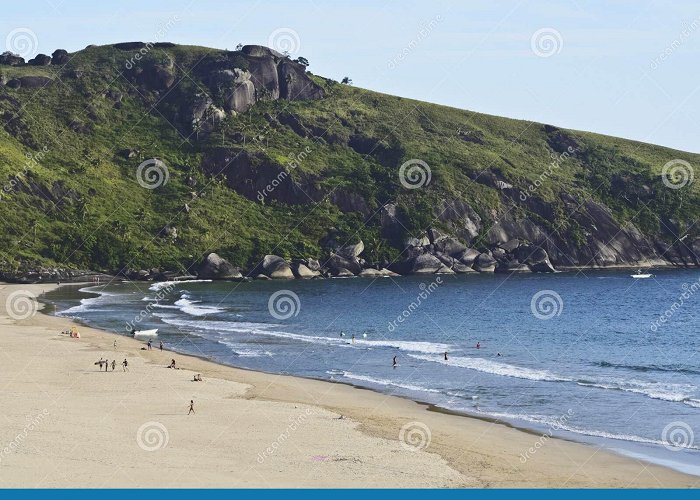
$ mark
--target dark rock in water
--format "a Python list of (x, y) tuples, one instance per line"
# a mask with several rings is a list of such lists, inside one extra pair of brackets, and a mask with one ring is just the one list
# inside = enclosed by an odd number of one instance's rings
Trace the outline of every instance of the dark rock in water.
[(266, 255), (263, 259), (262, 263), (255, 269), (259, 270), (262, 273), (273, 279), (293, 279), (294, 275), (288, 263), (281, 257), (274, 255)]
[(481, 272), (494, 272), (496, 265), (496, 261), (493, 257), (486, 253), (480, 253), (474, 262), (474, 268)]
[(456, 273), (462, 274), (475, 273), (476, 271), (469, 266), (458, 262), (453, 265), (452, 268)]
[(201, 264), (196, 275), (201, 279), (211, 279), (215, 280), (236, 279), (241, 279), (243, 277), (239, 269), (215, 253), (210, 253)]
[(350, 259), (334, 253), (332, 253), (325, 263), (325, 267), (327, 267), (331, 273), (336, 276), (341, 275), (343, 270), (348, 271), (352, 274), (358, 274), (362, 271), (362, 267), (356, 259)]
[(480, 255), (480, 251), (470, 248), (468, 248), (460, 254), (454, 257), (458, 260), (464, 265), (471, 266), (479, 255)]
[(506, 262), (499, 262), (494, 272), (502, 273), (523, 272), (531, 272), (530, 266), (523, 264), (516, 260)]
[(51, 57), (45, 54), (37, 54), (35, 57), (27, 62), (28, 65), (39, 66), (43, 66), (50, 65), (52, 61)]
[(408, 274), (433, 274), (445, 266), (436, 256), (429, 254), (424, 254), (416, 257), (410, 262)]
[(295, 277), (301, 279), (308, 279), (318, 277), (321, 272), (312, 270), (303, 263), (302, 262), (294, 261), (290, 266)]

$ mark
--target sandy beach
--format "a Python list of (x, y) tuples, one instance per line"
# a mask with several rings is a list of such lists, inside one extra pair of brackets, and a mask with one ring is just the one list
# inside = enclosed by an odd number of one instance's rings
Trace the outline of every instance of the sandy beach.
[[(157, 350), (143, 350), (143, 341), (79, 326), (80, 340), (60, 333), (76, 324), (64, 318), (7, 310), (8, 299), (49, 291), (53, 285), (0, 285), (0, 373), (2, 401), (0, 424), (0, 487), (502, 487), (697, 487), (700, 479), (665, 468), (615, 455), (601, 449), (517, 430), (501, 424), (441, 412), (412, 401), (340, 384), (235, 369), (193, 357)], [(116, 370), (106, 372), (93, 363), (102, 358), (116, 361)], [(179, 369), (166, 368), (173, 357)], [(193, 382), (193, 375), (201, 373), (203, 382)], [(187, 414), (192, 399), (196, 413)], [(122, 360), (128, 360), (128, 371), (122, 370)]]

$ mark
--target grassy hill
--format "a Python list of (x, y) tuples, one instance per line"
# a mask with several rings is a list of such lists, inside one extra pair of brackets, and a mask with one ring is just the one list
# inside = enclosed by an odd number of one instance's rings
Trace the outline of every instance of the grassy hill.
[[(212, 251), (238, 265), (252, 267), (267, 253), (290, 259), (328, 256), (328, 246), (364, 241), (366, 262), (394, 263), (406, 258), (406, 239), (434, 227), (479, 251), (491, 251), (516, 238), (545, 249), (556, 266), (629, 265), (646, 262), (698, 265), (700, 190), (696, 181), (676, 189), (682, 178), (661, 175), (668, 162), (681, 175), (700, 165), (700, 155), (602, 135), (476, 113), (372, 92), (302, 72), (305, 68), (291, 61), (284, 72), (279, 54), (247, 49), (235, 52), (189, 46), (93, 45), (67, 57), (63, 64), (0, 66), (0, 185), (0, 270), (9, 271), (35, 266), (98, 269), (112, 272), (156, 268), (186, 272)], [(429, 166), (431, 183), (415, 189), (405, 188), (398, 173), (402, 164), (416, 158)], [(151, 190), (137, 174), (138, 165), (152, 158), (161, 159), (168, 181)], [(240, 102), (246, 72), (252, 75), (255, 102)], [(279, 75), (266, 74), (271, 59)]]

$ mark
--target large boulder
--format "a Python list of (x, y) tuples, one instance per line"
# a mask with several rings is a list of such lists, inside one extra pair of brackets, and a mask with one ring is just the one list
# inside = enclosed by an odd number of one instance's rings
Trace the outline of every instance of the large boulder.
[(468, 248), (460, 254), (454, 257), (458, 260), (463, 264), (469, 266), (473, 265), (473, 264), (476, 259), (480, 254), (480, 251), (470, 248)]
[(0, 65), (21, 66), (25, 64), (25, 60), (20, 56), (8, 51), (0, 54)]
[(411, 262), (410, 274), (432, 274), (437, 272), (445, 266), (438, 258), (430, 254), (423, 254), (413, 259), (412, 264)]
[(293, 279), (294, 275), (290, 266), (283, 258), (275, 255), (266, 255), (263, 260), (260, 266), (263, 274), (264, 274), (273, 279)]
[(481, 253), (475, 260), (473, 265), (476, 270), (480, 272), (494, 272), (497, 264), (496, 260), (490, 255), (486, 253)]
[(283, 59), (278, 65), (279, 75), (280, 97), (289, 100), (314, 100), (323, 98), (323, 90), (310, 79), (306, 74), (305, 67), (287, 59)]
[(446, 237), (440, 239), (434, 243), (437, 250), (441, 252), (451, 256), (455, 256), (459, 255), (467, 249), (466, 245), (462, 244), (460, 241), (455, 238), (451, 237)]
[(45, 54), (37, 54), (34, 58), (29, 60), (27, 64), (29, 65), (38, 66), (45, 66), (50, 65), (52, 61), (51, 57)]
[(343, 274), (343, 271), (348, 271), (352, 274), (358, 274), (362, 271), (362, 267), (356, 259), (349, 259), (341, 255), (332, 252), (330, 256), (324, 265), (330, 270), (331, 274), (337, 276)]
[(205, 257), (198, 270), (197, 275), (199, 279), (211, 279), (215, 280), (238, 279), (242, 279), (243, 277), (239, 269), (226, 260), (222, 258), (216, 253), (211, 253)]
[(63, 49), (57, 49), (52, 53), (51, 64), (56, 65), (61, 65), (67, 63), (69, 60), (68, 52)]
[(26, 76), (19, 78), (22, 88), (40, 88), (45, 86), (52, 82), (52, 79), (44, 76)]
[(347, 259), (356, 259), (363, 252), (365, 247), (363, 241), (360, 239), (358, 243), (352, 244), (347, 245), (337, 248), (335, 253)]
[(303, 263), (296, 261), (291, 263), (291, 267), (292, 271), (297, 278), (302, 279), (308, 279), (318, 277), (321, 273), (317, 270), (312, 270)]

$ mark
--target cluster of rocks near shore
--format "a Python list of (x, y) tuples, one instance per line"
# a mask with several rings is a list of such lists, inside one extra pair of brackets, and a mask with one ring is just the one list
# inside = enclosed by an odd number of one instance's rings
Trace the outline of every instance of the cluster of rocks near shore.
[(555, 272), (545, 250), (518, 240), (511, 240), (492, 249), (479, 250), (468, 247), (455, 238), (443, 234), (436, 229), (430, 229), (422, 238), (409, 238), (399, 259), (394, 262), (368, 262), (362, 257), (365, 247), (363, 241), (334, 248), (325, 259), (308, 258), (287, 260), (277, 255), (266, 255), (259, 264), (246, 272), (215, 253), (208, 254), (199, 267), (196, 276), (200, 279), (227, 280), (268, 279), (305, 279), (339, 277), (380, 277), (406, 275), (483, 273), (500, 272)]

